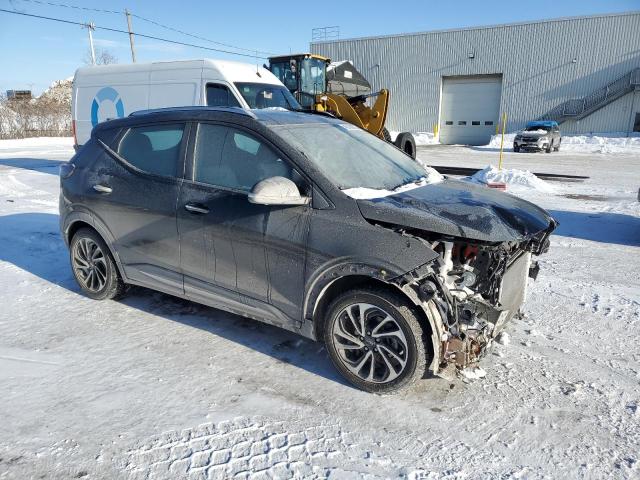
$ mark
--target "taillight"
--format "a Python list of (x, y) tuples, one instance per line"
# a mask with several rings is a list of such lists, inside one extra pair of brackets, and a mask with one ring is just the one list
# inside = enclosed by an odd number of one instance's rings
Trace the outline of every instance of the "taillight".
[(74, 141), (74, 145), (78, 146), (77, 138), (76, 125), (76, 121), (74, 120), (72, 120), (72, 130)]
[(60, 165), (59, 170), (59, 172), (60, 178), (65, 179), (69, 178), (74, 173), (75, 169), (75, 165), (72, 163), (67, 162)]

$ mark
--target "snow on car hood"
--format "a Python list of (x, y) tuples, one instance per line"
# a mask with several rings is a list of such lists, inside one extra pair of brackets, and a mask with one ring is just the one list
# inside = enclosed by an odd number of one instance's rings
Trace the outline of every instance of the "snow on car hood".
[(482, 186), (477, 186), (468, 182), (447, 179), (440, 182), (378, 198), (356, 200), (363, 217), (371, 221), (377, 221), (450, 236), (489, 242), (520, 241), (527, 239), (540, 232), (549, 229), (555, 222), (545, 210), (520, 198)]
[(379, 189), (374, 189), (362, 187), (351, 188), (342, 190), (343, 193), (354, 199), (370, 199), (381, 198), (412, 190), (418, 188), (443, 181), (444, 177), (434, 169), (430, 167), (424, 167), (427, 173), (419, 182), (409, 183), (393, 190)]

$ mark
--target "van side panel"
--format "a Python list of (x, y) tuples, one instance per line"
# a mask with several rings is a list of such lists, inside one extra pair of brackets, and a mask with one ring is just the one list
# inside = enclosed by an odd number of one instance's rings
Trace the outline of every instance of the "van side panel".
[(194, 106), (200, 104), (200, 98), (199, 89), (202, 73), (202, 62), (197, 62), (193, 62), (157, 63), (152, 65), (150, 76), (150, 91), (149, 108), (158, 108), (178, 106)]
[(179, 106), (194, 106), (199, 104), (198, 85), (200, 83), (195, 81), (187, 83), (155, 83), (150, 86), (150, 91), (149, 108), (159, 108)]
[(84, 72), (77, 74), (74, 83), (74, 105), (73, 116), (76, 121), (76, 128), (78, 144), (83, 145), (90, 138), (91, 130), (95, 124), (108, 120), (128, 116), (133, 111), (149, 109), (149, 71), (145, 70), (118, 73), (104, 72), (100, 75)]

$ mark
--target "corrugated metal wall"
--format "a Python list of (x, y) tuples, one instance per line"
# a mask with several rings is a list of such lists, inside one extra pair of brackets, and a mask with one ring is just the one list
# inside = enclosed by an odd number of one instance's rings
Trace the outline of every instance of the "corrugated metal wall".
[[(508, 114), (508, 130), (520, 129), (527, 121), (538, 117), (564, 101), (586, 95), (623, 75), (640, 64), (640, 12), (629, 13), (457, 30), (312, 43), (310, 51), (338, 60), (350, 60), (372, 84), (374, 89), (389, 88), (391, 92), (391, 105), (388, 120), (390, 130), (431, 131), (438, 120), (442, 76), (459, 75), (503, 74), (501, 109)], [(620, 125), (626, 125), (631, 115), (631, 102), (623, 98), (579, 122), (568, 122), (565, 127), (573, 133), (620, 131)]]

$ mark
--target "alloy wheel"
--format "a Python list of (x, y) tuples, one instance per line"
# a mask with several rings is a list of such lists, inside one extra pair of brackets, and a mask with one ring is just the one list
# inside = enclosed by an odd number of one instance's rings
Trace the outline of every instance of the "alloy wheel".
[(401, 375), (407, 365), (408, 357), (407, 339), (398, 322), (388, 313), (378, 306), (364, 303), (354, 303), (341, 310), (334, 320), (332, 333), (335, 347), (341, 362), (348, 370), (363, 380), (376, 383), (387, 383)]
[(82, 286), (88, 290), (95, 293), (100, 292), (105, 286), (107, 282), (107, 264), (104, 253), (97, 243), (89, 238), (80, 238), (74, 245), (72, 252), (73, 269)]

